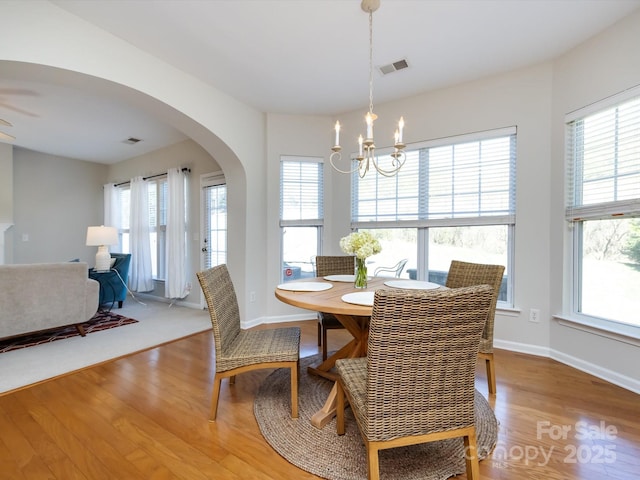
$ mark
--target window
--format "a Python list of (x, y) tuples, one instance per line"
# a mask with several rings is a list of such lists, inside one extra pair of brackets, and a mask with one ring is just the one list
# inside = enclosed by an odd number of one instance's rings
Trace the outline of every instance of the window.
[[(165, 260), (166, 237), (167, 177), (163, 176), (147, 180), (148, 186), (150, 238), (152, 267), (152, 277), (157, 280), (164, 280), (166, 273)], [(130, 253), (129, 235), (130, 231), (130, 187), (128, 183), (119, 186), (120, 194), (120, 206), (119, 211), (121, 212), (120, 229), (121, 241), (120, 250), (124, 253)]]
[(227, 262), (227, 190), (224, 176), (220, 174), (213, 174), (202, 179), (202, 189), (204, 221), (203, 224), (203, 245), (202, 249), (203, 257), (203, 268), (207, 269)]
[(567, 199), (566, 218), (572, 230), (573, 271), (571, 312), (574, 316), (640, 326), (640, 319), (637, 314), (640, 309), (640, 203), (640, 89), (636, 88), (567, 116), (566, 136), (567, 140)]
[(403, 276), (444, 283), (450, 262), (454, 259), (472, 262), (500, 264), (507, 268), (499, 301), (512, 306), (513, 243), (515, 222), (515, 193), (516, 131), (515, 127), (427, 142), (408, 148), (406, 162), (395, 177), (385, 177), (372, 170), (362, 179), (355, 171), (352, 177), (352, 229), (369, 229), (382, 241), (383, 249), (381, 253), (371, 258), (369, 268), (393, 265), (405, 258), (409, 259)]
[(283, 156), (281, 160), (280, 201), (280, 219), (282, 252), (281, 277), (283, 281), (315, 276), (313, 261), (320, 250), (323, 222), (323, 164), (321, 158)]

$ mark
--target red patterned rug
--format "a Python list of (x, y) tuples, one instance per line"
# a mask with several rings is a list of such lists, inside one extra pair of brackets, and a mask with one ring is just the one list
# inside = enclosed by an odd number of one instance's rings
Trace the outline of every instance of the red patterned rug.
[[(2, 353), (23, 348), (52, 342), (80, 335), (75, 325), (58, 329), (8, 339), (4, 340), (0, 340), (0, 353)], [(113, 328), (138, 322), (137, 320), (125, 317), (112, 312), (105, 312), (99, 311), (92, 319), (82, 324), (87, 335), (96, 332)]]

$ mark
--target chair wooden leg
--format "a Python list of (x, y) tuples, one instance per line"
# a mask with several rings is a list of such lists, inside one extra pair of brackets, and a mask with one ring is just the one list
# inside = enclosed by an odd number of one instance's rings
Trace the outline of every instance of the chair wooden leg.
[(214, 379), (214, 383), (213, 387), (211, 407), (210, 414), (210, 422), (215, 422), (217, 415), (217, 410), (221, 383), (222, 377), (216, 374)]
[(322, 357), (323, 361), (327, 359), (327, 329), (323, 327), (322, 328)]
[(477, 480), (480, 478), (479, 469), (479, 462), (477, 454), (476, 436), (474, 432), (467, 436), (464, 436), (465, 453), (466, 471), (467, 480)]
[(484, 354), (488, 384), (488, 388), (489, 394), (496, 394), (497, 389), (496, 388), (496, 383), (495, 368), (493, 352), (488, 354)]
[(338, 380), (336, 383), (337, 390), (336, 397), (336, 417), (337, 435), (345, 435), (345, 421), (344, 417), (345, 409), (345, 394), (343, 388)]
[(319, 320), (317, 323), (317, 342), (318, 346), (321, 346), (322, 344), (322, 328), (321, 323)]
[(298, 374), (299, 366), (297, 362), (291, 369), (290, 373), (291, 377), (291, 418), (298, 418)]
[(372, 445), (371, 442), (366, 441), (367, 452), (368, 462), (368, 480), (380, 480), (379, 463), (378, 454), (379, 450), (376, 446)]

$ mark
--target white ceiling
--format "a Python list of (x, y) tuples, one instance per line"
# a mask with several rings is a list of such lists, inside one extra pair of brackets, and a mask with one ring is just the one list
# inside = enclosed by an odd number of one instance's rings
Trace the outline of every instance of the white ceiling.
[[(263, 112), (332, 115), (363, 108), (368, 105), (368, 16), (361, 9), (359, 0), (122, 0), (52, 0), (54, 4), (193, 75)], [(374, 99), (377, 104), (551, 60), (601, 31), (639, 7), (640, 0), (383, 0), (374, 17), (374, 67), (406, 59), (410, 68), (384, 76), (374, 71)], [(15, 145), (57, 155), (111, 164), (185, 139), (181, 133), (121, 99), (115, 92), (96, 90), (86, 84), (78, 85), (46, 82), (0, 66), (0, 118), (13, 124), (12, 128), (0, 124), (0, 131), (16, 136)], [(121, 142), (130, 136), (144, 140), (134, 147)]]

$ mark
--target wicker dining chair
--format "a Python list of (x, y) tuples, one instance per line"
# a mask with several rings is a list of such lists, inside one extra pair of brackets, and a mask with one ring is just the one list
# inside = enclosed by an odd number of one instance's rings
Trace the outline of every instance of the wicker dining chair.
[(240, 318), (236, 294), (226, 265), (222, 264), (207, 270), (196, 273), (207, 303), (211, 319), (215, 349), (216, 372), (215, 373), (210, 416), (210, 420), (215, 422), (222, 379), (228, 377), (231, 384), (235, 383), (235, 375), (252, 370), (270, 368), (289, 368), (291, 380), (291, 418), (298, 418), (298, 376), (300, 337), (300, 329), (295, 327), (254, 330), (242, 330), (240, 324)]
[(378, 452), (385, 449), (430, 442), (450, 438), (463, 437), (468, 480), (480, 478), (476, 442), (474, 406), (475, 390), (474, 376), (480, 338), (491, 305), (493, 290), (487, 284), (473, 287), (445, 290), (408, 291), (394, 290), (376, 290), (370, 324), (367, 357), (337, 360), (338, 385), (336, 414), (338, 436), (345, 433), (344, 411), (346, 395), (367, 448), (369, 479), (380, 479)]
[(500, 290), (505, 267), (501, 265), (479, 264), (453, 260), (450, 265), (446, 282), (446, 286), (450, 288), (456, 288), (484, 284), (492, 285), (494, 295), (491, 306), (483, 332), (480, 340), (479, 353), (479, 358), (484, 359), (487, 373), (488, 390), (490, 394), (496, 394), (496, 380), (493, 350), (493, 344), (494, 328), (496, 305)]
[[(355, 256), (316, 256), (316, 277), (323, 277), (329, 275), (354, 275), (355, 269)], [(333, 314), (320, 312), (318, 314), (318, 346), (322, 346), (322, 357), (325, 361), (327, 357), (327, 330), (334, 329), (340, 329), (344, 327)]]
[(475, 388), (474, 384), (475, 368), (480, 336), (491, 304), (493, 291), (489, 285), (457, 289), (417, 291), (379, 290), (375, 292), (372, 316), (370, 322), (367, 357), (337, 360), (335, 366), (338, 374), (337, 403), (337, 434), (345, 434), (345, 394), (352, 410), (367, 449), (369, 479), (379, 479), (379, 474), (378, 450), (430, 442), (450, 438), (464, 437), (466, 472), (468, 480), (480, 478), (476, 442), (474, 406)]

